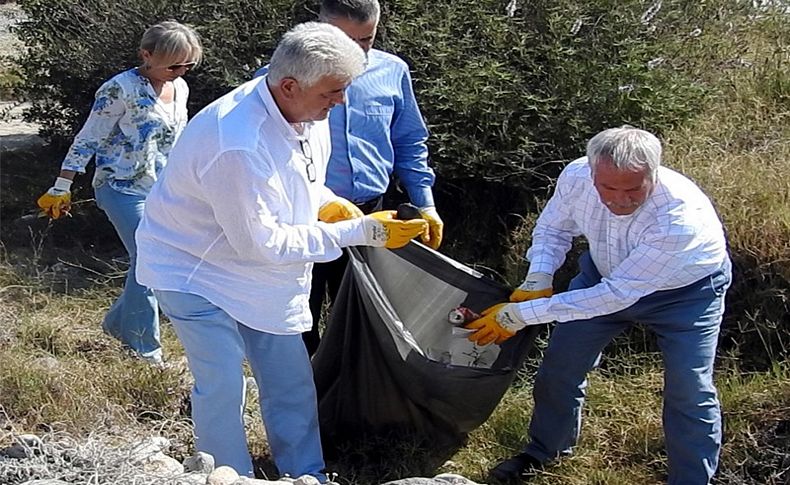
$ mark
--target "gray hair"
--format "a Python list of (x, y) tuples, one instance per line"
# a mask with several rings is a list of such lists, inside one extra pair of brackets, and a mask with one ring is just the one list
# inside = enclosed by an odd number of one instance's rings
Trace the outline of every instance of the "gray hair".
[(140, 49), (148, 51), (153, 55), (157, 55), (168, 61), (176, 62), (183, 60), (183, 57), (188, 57), (191, 62), (199, 63), (202, 59), (203, 51), (200, 39), (197, 33), (190, 27), (173, 20), (168, 20), (149, 27), (143, 34), (140, 45)]
[(611, 163), (615, 168), (625, 171), (641, 171), (647, 169), (648, 174), (654, 182), (661, 162), (662, 150), (661, 143), (657, 137), (649, 132), (626, 125), (621, 127), (607, 129), (597, 134), (588, 142), (586, 152), (589, 164), (593, 172), (600, 161)]
[(307, 22), (295, 26), (283, 36), (270, 60), (267, 83), (272, 87), (285, 78), (292, 78), (307, 87), (311, 86), (327, 75), (352, 80), (364, 71), (366, 60), (365, 52), (340, 29), (330, 24), (315, 22)]
[(333, 18), (346, 18), (359, 23), (365, 23), (371, 20), (378, 21), (380, 14), (380, 5), (378, 0), (323, 0), (320, 8), (319, 19), (325, 22)]

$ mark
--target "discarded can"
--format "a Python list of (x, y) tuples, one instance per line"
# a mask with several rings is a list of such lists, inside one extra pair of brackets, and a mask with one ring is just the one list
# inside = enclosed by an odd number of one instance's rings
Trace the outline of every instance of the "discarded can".
[(399, 220), (408, 220), (417, 219), (421, 217), (419, 210), (417, 207), (409, 203), (402, 203), (398, 205), (397, 210), (396, 218)]
[(467, 307), (460, 306), (451, 310), (448, 315), (448, 321), (453, 325), (459, 327), (463, 326), (468, 323), (481, 318), (481, 315), (475, 312)]

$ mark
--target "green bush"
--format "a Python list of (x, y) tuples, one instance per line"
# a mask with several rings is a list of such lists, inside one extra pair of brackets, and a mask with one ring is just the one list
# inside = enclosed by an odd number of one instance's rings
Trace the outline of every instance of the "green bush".
[[(557, 166), (547, 162), (577, 157), (590, 134), (609, 126), (628, 122), (661, 131), (684, 120), (700, 103), (704, 89), (671, 57), (692, 30), (716, 21), (711, 8), (677, 0), (653, 8), (641, 1), (599, 0), (585, 3), (575, 0), (528, 2), (508, 16), (501, 0), (440, 0), (433, 2), (401, 0), (386, 3), (380, 45), (405, 57), (412, 66), (419, 99), (432, 132), (431, 145), (433, 161), (444, 179), (486, 179), (528, 189), (545, 185), (546, 177), (556, 174)], [(267, 59), (281, 34), (296, 22), (314, 18), (315, 5), (304, 1), (264, 0), (197, 1), (145, 0), (131, 3), (120, 0), (20, 0), (29, 19), (18, 28), (18, 33), (29, 49), (21, 63), (27, 97), (34, 103), (29, 117), (45, 124), (45, 135), (71, 137), (87, 114), (96, 87), (113, 74), (136, 64), (136, 46), (146, 25), (171, 17), (194, 25), (205, 40), (206, 63), (190, 76), (193, 112), (246, 79)]]

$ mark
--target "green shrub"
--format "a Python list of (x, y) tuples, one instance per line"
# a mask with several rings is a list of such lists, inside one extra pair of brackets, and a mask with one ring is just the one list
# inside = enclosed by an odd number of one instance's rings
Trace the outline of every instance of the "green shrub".
[[(386, 3), (380, 45), (403, 56), (411, 64), (421, 105), (432, 131), (431, 146), (436, 169), (445, 179), (487, 179), (522, 188), (542, 187), (558, 167), (547, 162), (577, 157), (590, 134), (609, 126), (627, 122), (661, 131), (682, 121), (698, 106), (705, 88), (676, 66), (673, 55), (695, 27), (708, 28), (713, 7), (688, 5), (682, 1), (665, 2), (658, 10), (638, 0), (579, 2), (575, 0), (528, 2), (508, 17), (500, 0), (448, 0), (432, 2), (402, 0)], [(246, 79), (267, 59), (281, 34), (295, 22), (314, 18), (315, 5), (304, 1), (234, 0), (221, 2), (141, 0), (132, 4), (119, 0), (92, 0), (78, 3), (66, 0), (22, 0), (20, 4), (30, 18), (17, 29), (29, 50), (20, 63), (27, 95), (34, 104), (29, 116), (45, 125), (45, 135), (71, 137), (88, 112), (95, 88), (109, 76), (136, 64), (136, 47), (145, 26), (170, 17), (195, 25), (206, 46), (205, 64), (189, 76), (193, 112)]]

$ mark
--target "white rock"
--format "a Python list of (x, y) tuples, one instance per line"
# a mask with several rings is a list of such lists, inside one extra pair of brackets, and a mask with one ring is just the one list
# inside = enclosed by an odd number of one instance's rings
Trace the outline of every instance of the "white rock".
[(40, 437), (36, 435), (32, 434), (24, 434), (22, 435), (15, 436), (16, 441), (21, 445), (36, 450), (40, 451), (43, 447), (43, 443)]
[(438, 475), (433, 478), (415, 477), (402, 479), (389, 482), (383, 485), (480, 485), (460, 475), (447, 473)]
[(33, 480), (22, 483), (21, 485), (69, 485), (68, 483), (60, 480), (54, 479), (36, 479), (38, 480)]
[(210, 474), (215, 468), (215, 461), (213, 455), (203, 452), (196, 452), (193, 456), (187, 457), (183, 462), (185, 472), (198, 472), (206, 474)]
[(320, 485), (319, 480), (315, 477), (311, 475), (302, 475), (296, 479), (293, 483), (293, 485)]
[(184, 466), (177, 460), (168, 456), (161, 452), (158, 452), (141, 461), (141, 467), (144, 472), (149, 475), (164, 476), (169, 476), (180, 475), (184, 473)]
[(438, 475), (434, 477), (434, 480), (447, 483), (451, 485), (481, 485), (476, 482), (472, 481), (467, 478), (457, 474), (448, 473), (444, 473)]
[(203, 473), (196, 473), (185, 473), (183, 476), (177, 477), (172, 481), (173, 485), (206, 485), (208, 475)]
[(231, 485), (240, 478), (237, 472), (232, 467), (226, 466), (220, 466), (213, 471), (207, 478), (207, 485)]
[(267, 480), (250, 478), (246, 477), (241, 477), (232, 485), (289, 485), (293, 482), (279, 480), (275, 481), (271, 481)]
[(161, 437), (150, 437), (135, 445), (132, 449), (130, 456), (130, 460), (133, 462), (140, 462), (144, 461), (149, 457), (158, 453), (163, 453), (166, 449), (170, 447), (170, 442), (167, 438)]

